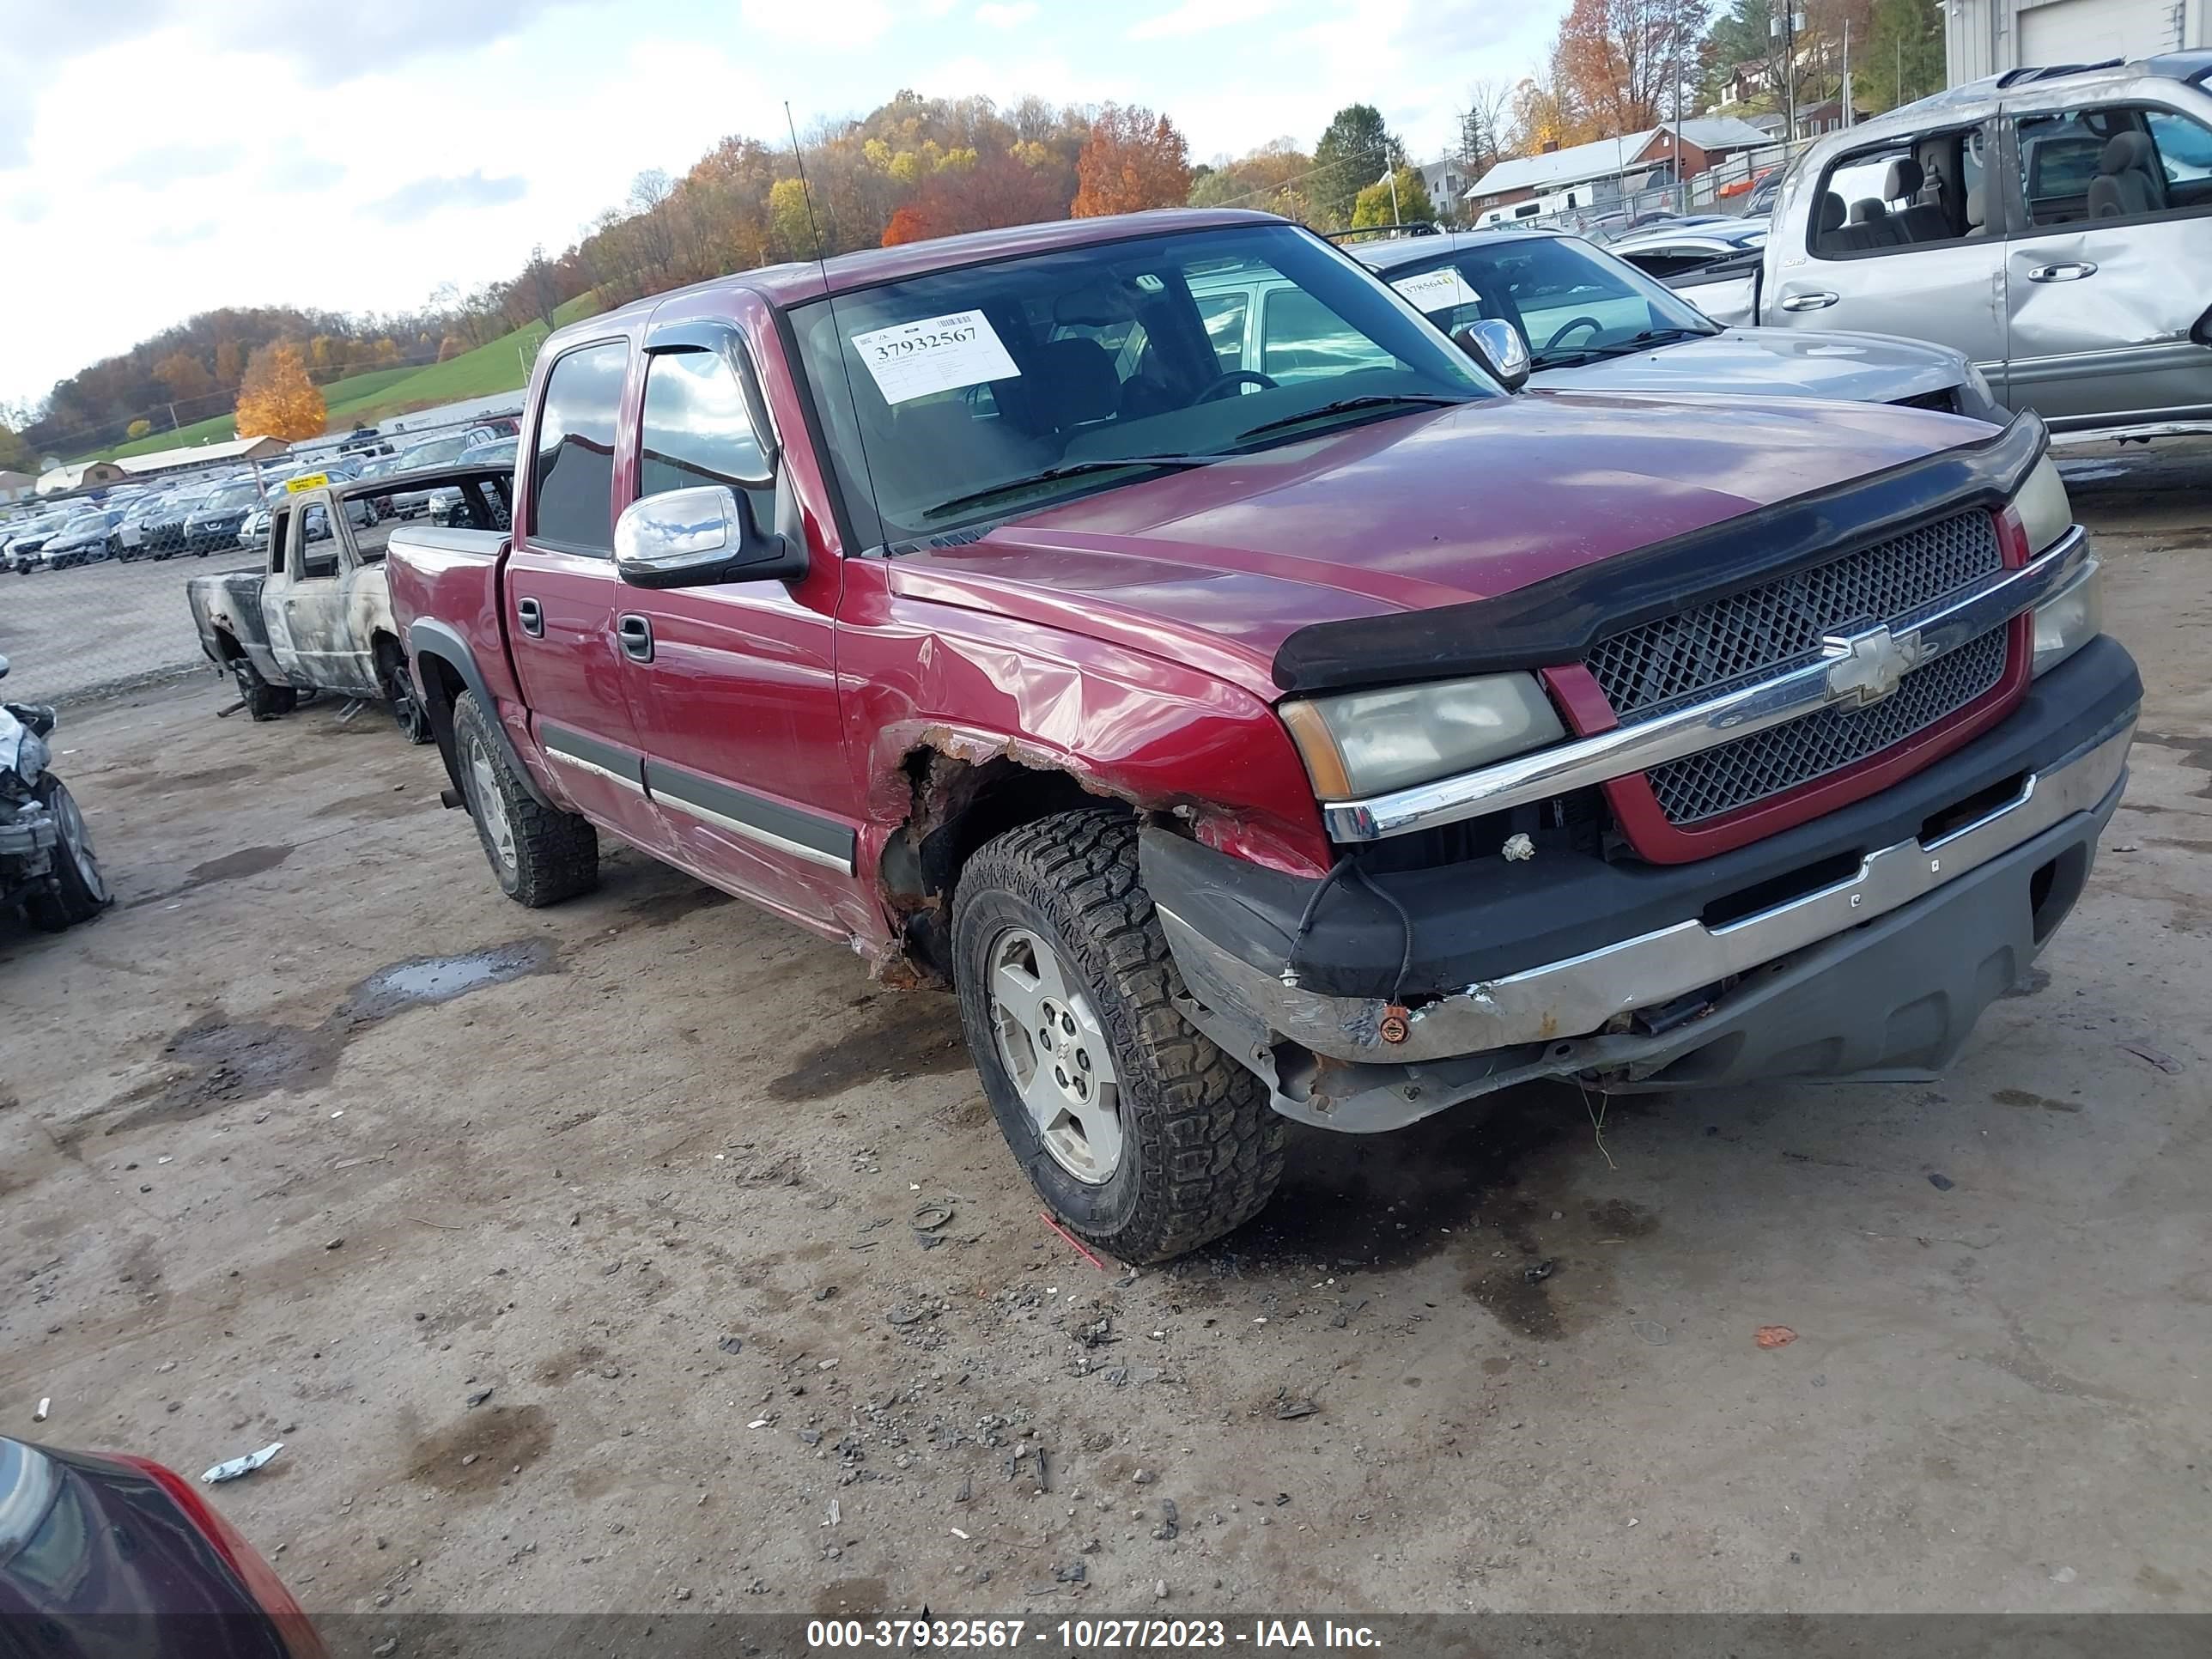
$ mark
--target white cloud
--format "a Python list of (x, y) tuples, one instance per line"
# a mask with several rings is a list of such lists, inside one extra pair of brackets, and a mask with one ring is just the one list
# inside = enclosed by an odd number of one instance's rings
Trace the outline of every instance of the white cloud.
[(789, 41), (816, 45), (848, 46), (872, 42), (893, 25), (894, 15), (884, 0), (742, 0), (741, 16), (747, 27)]
[(1035, 0), (986, 0), (986, 3), (977, 5), (974, 18), (979, 25), (1000, 30), (1011, 30), (1023, 26), (1036, 17), (1040, 9)]
[(1171, 10), (1139, 21), (1129, 32), (1130, 39), (1143, 40), (1182, 37), (1257, 21), (1270, 9), (1270, 0), (1184, 0)]

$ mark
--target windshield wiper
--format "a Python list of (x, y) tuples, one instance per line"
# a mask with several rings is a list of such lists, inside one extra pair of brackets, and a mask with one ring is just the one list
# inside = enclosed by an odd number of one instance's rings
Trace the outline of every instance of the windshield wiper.
[(1030, 475), (1007, 480), (951, 498), (924, 510), (919, 517), (927, 522), (1031, 488), (1065, 478), (1109, 470), (1149, 467), (1182, 469), (1203, 466), (1227, 458), (1216, 454), (1169, 454), (1092, 459), (1061, 464)]
[(1395, 394), (1364, 394), (1326, 403), (1302, 412), (1265, 422), (1239, 434), (1237, 441), (1242, 441), (1318, 418), (1340, 413), (1397, 405), (1455, 406), (1475, 400), (1472, 398), (1439, 394), (1399, 393)]

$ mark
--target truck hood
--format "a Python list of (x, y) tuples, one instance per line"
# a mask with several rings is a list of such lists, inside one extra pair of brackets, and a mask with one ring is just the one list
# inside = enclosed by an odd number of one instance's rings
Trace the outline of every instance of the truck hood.
[(1686, 340), (1595, 363), (1539, 372), (1531, 384), (1549, 389), (1673, 393), (1730, 392), (1765, 398), (1810, 398), (1884, 404), (1958, 386), (1966, 375), (1964, 356), (1948, 347), (1868, 334), (1739, 326), (1707, 337)]
[(912, 600), (981, 611), (1191, 663), (1270, 700), (1279, 695), (1270, 665), (1284, 638), (1310, 624), (1481, 600), (1989, 434), (1986, 428), (1951, 416), (1872, 404), (1540, 392), (1391, 419), (1099, 493), (897, 556), (889, 568), (892, 591)]

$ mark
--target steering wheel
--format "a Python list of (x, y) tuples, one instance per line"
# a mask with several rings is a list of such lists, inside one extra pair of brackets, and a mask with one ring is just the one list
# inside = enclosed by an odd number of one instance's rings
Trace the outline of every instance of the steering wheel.
[(1549, 337), (1542, 349), (1547, 351), (1559, 345), (1567, 335), (1580, 328), (1589, 328), (1594, 335), (1602, 332), (1604, 325), (1596, 319), (1583, 314), (1572, 319), (1564, 325)]
[(1235, 386), (1249, 384), (1265, 389), (1275, 389), (1279, 383), (1263, 373), (1247, 368), (1223, 373), (1201, 391), (1195, 401), (1203, 404), (1217, 400)]

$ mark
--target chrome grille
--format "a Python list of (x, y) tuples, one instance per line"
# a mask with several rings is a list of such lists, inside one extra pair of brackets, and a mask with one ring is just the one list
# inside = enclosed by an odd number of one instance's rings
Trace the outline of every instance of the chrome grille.
[(2002, 681), (2007, 664), (2008, 629), (2002, 626), (1905, 676), (1891, 696), (1863, 708), (1838, 703), (1806, 716), (1652, 769), (1645, 775), (1664, 815), (1675, 825), (1694, 824), (1805, 784), (1890, 748), (1984, 694)]
[(2002, 569), (1995, 520), (1984, 510), (1957, 514), (1869, 548), (1736, 595), (1607, 636), (1591, 648), (1583, 660), (1622, 722), (1654, 714), (1680, 702), (1716, 696), (1819, 658), (1822, 637), (1889, 622)]

